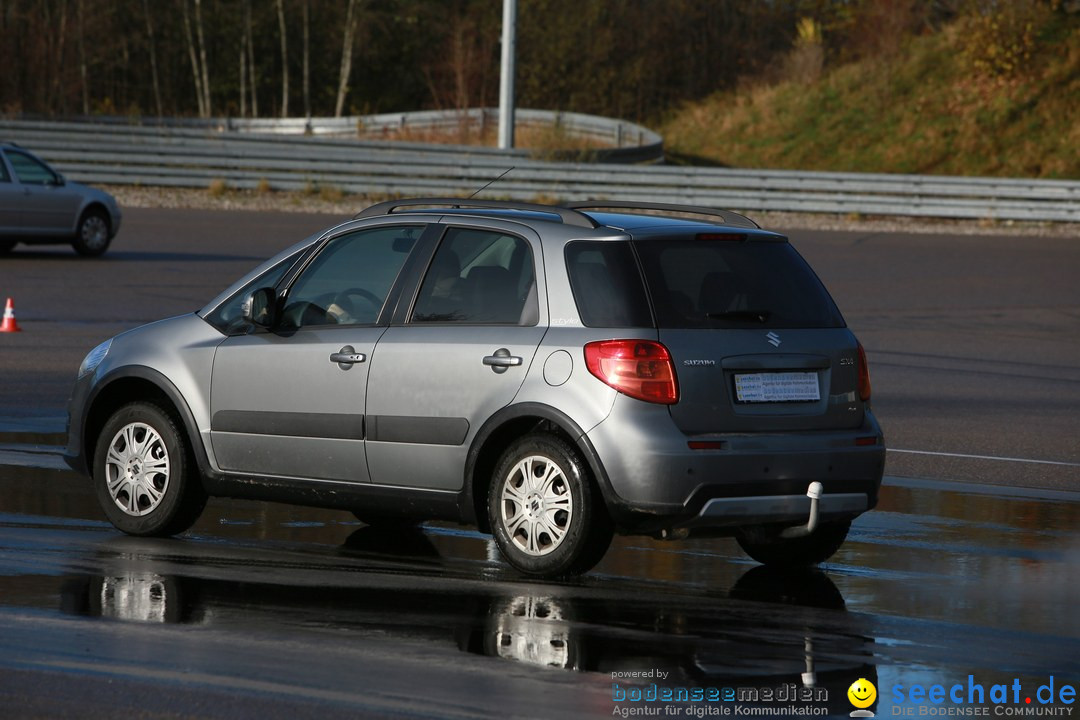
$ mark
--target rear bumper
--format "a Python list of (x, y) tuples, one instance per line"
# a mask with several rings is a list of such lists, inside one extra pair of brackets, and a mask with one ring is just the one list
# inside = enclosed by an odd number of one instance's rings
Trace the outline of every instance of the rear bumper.
[(586, 434), (603, 469), (600, 483), (608, 509), (622, 532), (649, 533), (683, 528), (695, 533), (709, 530), (722, 531), (754, 525), (775, 523), (792, 525), (806, 522), (811, 502), (805, 494), (810, 483), (820, 481), (824, 488), (819, 511), (823, 521), (851, 519), (876, 506), (886, 455), (880, 426), (868, 410), (860, 427), (846, 430), (733, 434), (709, 436), (710, 449), (690, 449), (688, 442), (694, 440), (680, 432), (666, 413), (644, 403), (637, 403), (630, 422), (610, 422), (617, 412)]

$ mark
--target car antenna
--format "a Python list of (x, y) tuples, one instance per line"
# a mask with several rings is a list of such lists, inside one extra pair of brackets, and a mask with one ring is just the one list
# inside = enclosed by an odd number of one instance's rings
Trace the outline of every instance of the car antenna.
[(470, 195), (467, 199), (471, 199), (485, 190), (496, 182), (500, 180), (510, 172), (515, 169), (516, 166), (512, 166), (498, 176), (487, 183)]

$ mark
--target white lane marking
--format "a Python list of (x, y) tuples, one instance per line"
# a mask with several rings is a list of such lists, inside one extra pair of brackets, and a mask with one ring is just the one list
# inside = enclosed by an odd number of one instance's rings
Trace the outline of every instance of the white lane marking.
[(1080, 467), (1080, 463), (1029, 459), (954, 453), (936, 452), (912, 450), (887, 448), (887, 452), (891, 452), (935, 456), (986, 460), (1038, 464), (1072, 467)]

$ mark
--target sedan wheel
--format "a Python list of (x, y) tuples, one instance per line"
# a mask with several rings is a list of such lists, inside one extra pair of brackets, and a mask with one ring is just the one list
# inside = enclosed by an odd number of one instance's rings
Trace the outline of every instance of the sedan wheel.
[(90, 210), (84, 214), (78, 226), (76, 238), (72, 245), (79, 254), (86, 256), (99, 256), (103, 254), (110, 244), (109, 228), (109, 220), (101, 210)]

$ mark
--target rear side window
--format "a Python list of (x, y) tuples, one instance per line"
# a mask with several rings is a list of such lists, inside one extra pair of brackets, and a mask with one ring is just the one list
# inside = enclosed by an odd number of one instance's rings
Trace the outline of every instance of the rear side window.
[(659, 325), (663, 328), (832, 328), (845, 326), (843, 319), (821, 282), (794, 248), (788, 242), (719, 240), (693, 237), (640, 240), (635, 243), (643, 267)]
[(638, 267), (630, 243), (623, 241), (574, 241), (566, 247), (565, 255), (571, 286), (582, 324), (588, 327), (653, 327), (653, 322)]
[(538, 322), (539, 312), (532, 252), (528, 243), (522, 238), (497, 232), (464, 228), (452, 228), (447, 231), (434, 257), (419, 291), (411, 318), (412, 323), (440, 323), (491, 324), (533, 326)]

